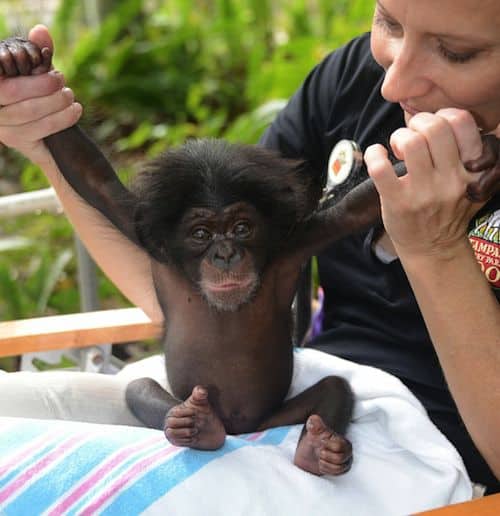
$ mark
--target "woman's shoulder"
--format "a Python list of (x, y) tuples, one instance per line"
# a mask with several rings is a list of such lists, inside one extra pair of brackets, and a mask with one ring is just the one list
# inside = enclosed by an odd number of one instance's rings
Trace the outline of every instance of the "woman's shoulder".
[[(371, 84), (377, 83), (384, 74), (384, 70), (374, 59), (371, 52), (370, 43), (370, 33), (366, 33), (351, 40), (344, 45), (333, 51), (326, 56), (319, 68), (320, 73), (330, 76), (334, 73), (337, 78), (339, 83), (352, 87), (357, 85), (361, 88), (365, 89)], [(357, 84), (358, 80), (363, 80), (363, 83)]]

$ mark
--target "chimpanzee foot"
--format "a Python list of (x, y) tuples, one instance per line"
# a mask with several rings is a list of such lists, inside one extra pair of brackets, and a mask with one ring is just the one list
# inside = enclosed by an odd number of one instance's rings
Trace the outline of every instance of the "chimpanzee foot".
[(164, 431), (167, 438), (174, 445), (187, 447), (204, 450), (213, 450), (219, 448), (224, 444), (226, 433), (225, 429), (221, 421), (211, 406), (208, 400), (208, 393), (206, 389), (200, 386), (195, 386), (190, 397), (185, 401), (169, 410), (166, 416)]
[(352, 445), (347, 439), (335, 433), (329, 428), (325, 424), (320, 415), (311, 415), (308, 419), (306, 423), (304, 432), (297, 446), (294, 460), (294, 464), (304, 470), (317, 475), (339, 475), (345, 473), (350, 469), (352, 462)]

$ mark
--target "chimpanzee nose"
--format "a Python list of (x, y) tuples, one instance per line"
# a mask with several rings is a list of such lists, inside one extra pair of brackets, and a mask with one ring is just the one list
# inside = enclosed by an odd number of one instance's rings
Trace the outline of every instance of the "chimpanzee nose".
[(231, 242), (226, 241), (222, 241), (217, 243), (212, 259), (213, 265), (219, 268), (224, 270), (229, 269), (238, 263), (241, 259), (241, 253), (235, 248)]

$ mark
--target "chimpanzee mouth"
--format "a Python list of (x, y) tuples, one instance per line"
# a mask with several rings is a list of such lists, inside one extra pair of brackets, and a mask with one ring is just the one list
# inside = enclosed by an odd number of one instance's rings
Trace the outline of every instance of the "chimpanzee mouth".
[(203, 291), (224, 292), (235, 290), (239, 290), (252, 289), (254, 285), (258, 282), (258, 275), (254, 272), (248, 273), (228, 272), (222, 273), (222, 272), (214, 274), (212, 270), (211, 278), (203, 278), (201, 282), (201, 287)]
[(220, 282), (215, 283), (209, 282), (204, 282), (203, 287), (213, 292), (225, 292), (237, 289), (246, 289), (250, 288), (255, 281), (255, 277), (247, 277), (246, 279), (242, 279), (237, 281), (233, 280), (228, 280)]
[(204, 279), (200, 285), (201, 291), (204, 297), (211, 306), (221, 311), (236, 311), (243, 305), (251, 301), (254, 297), (258, 289), (259, 283), (258, 275), (256, 273), (244, 274), (231, 273), (222, 275), (218, 278), (211, 280)]

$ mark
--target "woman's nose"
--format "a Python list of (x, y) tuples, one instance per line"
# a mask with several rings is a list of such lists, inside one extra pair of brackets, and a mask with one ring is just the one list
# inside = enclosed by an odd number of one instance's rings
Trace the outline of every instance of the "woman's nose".
[(384, 98), (391, 102), (401, 102), (410, 99), (424, 96), (432, 87), (432, 82), (429, 77), (428, 72), (429, 63), (427, 63), (422, 50), (420, 50), (416, 44), (408, 41), (403, 37), (388, 42), (386, 49), (386, 72), (381, 91)]

